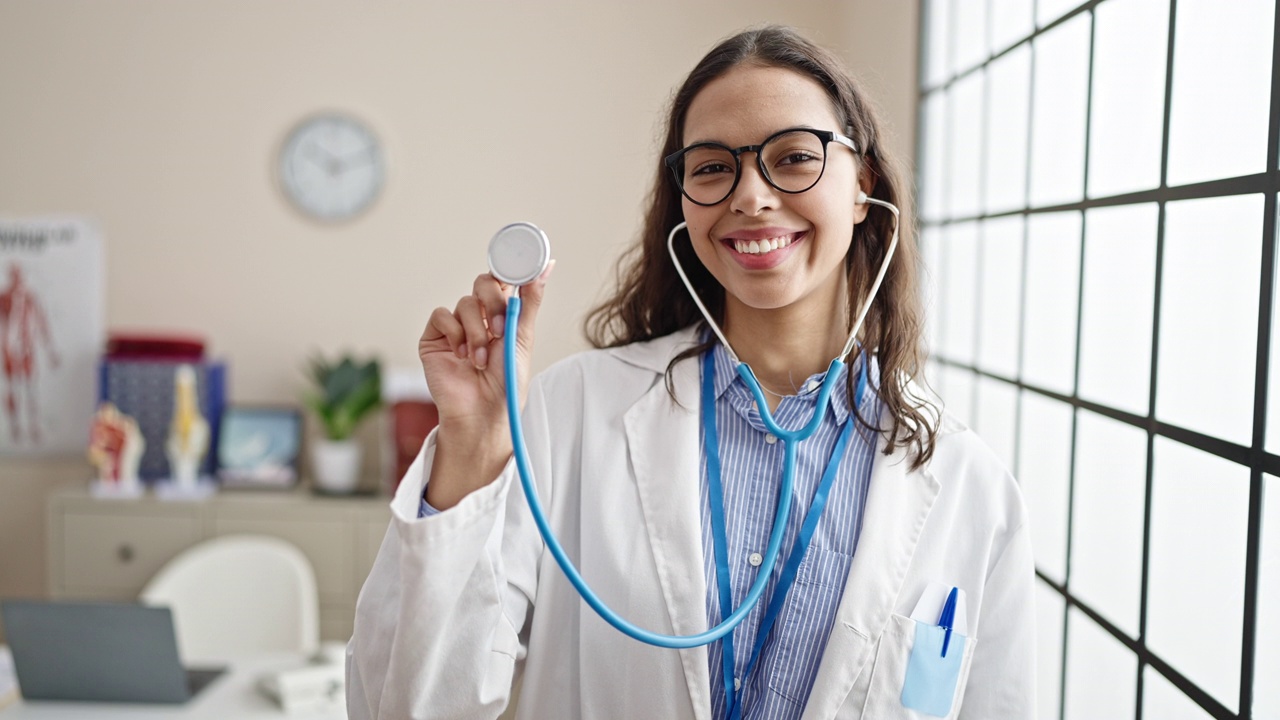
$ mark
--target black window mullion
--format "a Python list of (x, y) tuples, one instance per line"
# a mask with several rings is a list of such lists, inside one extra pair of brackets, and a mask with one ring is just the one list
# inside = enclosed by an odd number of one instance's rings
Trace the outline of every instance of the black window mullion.
[[(1245, 572), (1245, 587), (1242, 626), (1241, 656), (1240, 713), (1242, 718), (1253, 717), (1259, 584), (1264, 483), (1263, 462), (1266, 458), (1267, 412), (1276, 266), (1277, 194), (1271, 191), (1265, 195), (1261, 263), (1255, 384), (1254, 421), (1252, 444)], [(1280, 0), (1278, 0), (1274, 16), (1271, 98), (1269, 113), (1266, 174), (1274, 178), (1280, 177), (1277, 166), (1280, 161), (1280, 35)]]
[(950, 218), (933, 224), (955, 224), (981, 219), (995, 219), (1015, 215), (1028, 215), (1080, 211), (1103, 207), (1124, 206), (1157, 202), (1173, 202), (1182, 200), (1280, 192), (1280, 179), (1275, 172), (1264, 172), (1251, 175), (1218, 179), (1174, 187), (1163, 187), (1111, 196), (1084, 199), (1080, 201), (1018, 210), (1003, 211), (986, 215), (982, 214)]
[[(1077, 274), (1076, 316), (1074, 360), (1071, 397), (1072, 407), (1070, 430), (1067, 488), (1066, 556), (1063, 583), (1063, 590), (1070, 590), (1073, 562), (1076, 459), (1076, 444), (1078, 440), (1079, 412), (1078, 405), (1079, 389), (1082, 330), (1086, 227), (1083, 211), (1077, 211), (1080, 216), (1080, 229)], [(1090, 133), (1094, 42), (1094, 23), (1091, 6), (1085, 11), (1090, 14), (1090, 34), (1086, 75), (1085, 136), (1084, 140), (1085, 162), (1081, 188), (1081, 199), (1087, 199), (1089, 131)], [(1066, 645), (1064, 632), (1064, 650)]]
[[(1161, 304), (1163, 288), (1163, 264), (1166, 205), (1162, 202), (1158, 204), (1151, 352), (1149, 378), (1149, 400), (1146, 424), (1146, 464), (1144, 482), (1144, 498), (1139, 615), (1137, 683), (1135, 695), (1137, 719), (1142, 720), (1144, 711), (1144, 673), (1148, 651), (1146, 646), (1150, 571), (1152, 508), (1154, 481), (1154, 450), (1157, 433), (1156, 411)], [(1168, 139), (1170, 79), (1167, 75), (1161, 177), (1163, 181), (1168, 154)], [(1173, 11), (1171, 6), (1170, 15), (1170, 43), (1172, 43)], [(1171, 66), (1172, 50), (1170, 46), (1169, 54)]]
[(1272, 312), (1274, 291), (1275, 269), (1276, 194), (1269, 194), (1264, 204), (1265, 210), (1258, 331), (1257, 359), (1255, 373), (1254, 428), (1250, 467), (1250, 491), (1244, 584), (1245, 588), (1242, 625), (1240, 705), (1241, 717), (1252, 717), (1259, 582), (1264, 481), (1262, 461), (1265, 454)]
[(1153, 302), (1147, 438), (1147, 463), (1145, 476), (1143, 534), (1141, 570), (1136, 709), (1138, 719), (1143, 720), (1145, 711), (1145, 670), (1151, 653), (1147, 645), (1150, 589), (1152, 505), (1154, 489), (1155, 440), (1159, 431), (1156, 413), (1158, 393), (1160, 335), (1163, 289), (1163, 269), (1168, 193), (1167, 176), (1168, 172), (1177, 8), (1177, 0), (1170, 0), (1167, 25), (1166, 62), (1162, 116), (1162, 133), (1158, 201), (1154, 296)]

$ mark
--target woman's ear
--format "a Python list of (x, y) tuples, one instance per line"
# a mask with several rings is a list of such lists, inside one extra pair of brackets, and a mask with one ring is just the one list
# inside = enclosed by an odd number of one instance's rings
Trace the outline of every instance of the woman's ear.
[(858, 224), (864, 221), (869, 210), (869, 204), (865, 202), (865, 197), (871, 196), (874, 190), (878, 176), (871, 165), (872, 159), (860, 164), (859, 171), (859, 187), (861, 195), (855, 199), (854, 223)]

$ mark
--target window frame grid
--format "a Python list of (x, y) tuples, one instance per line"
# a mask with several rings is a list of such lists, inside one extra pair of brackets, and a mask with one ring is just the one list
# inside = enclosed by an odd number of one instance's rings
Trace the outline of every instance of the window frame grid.
[[(1073, 408), (1067, 513), (1067, 553), (1063, 584), (1057, 583), (1036, 569), (1037, 578), (1064, 599), (1062, 659), (1058, 690), (1058, 717), (1065, 717), (1067, 656), (1070, 608), (1074, 606), (1137, 656), (1135, 719), (1144, 717), (1144, 668), (1149, 665), (1214, 718), (1252, 719), (1264, 474), (1280, 475), (1280, 455), (1265, 450), (1272, 318), (1276, 279), (1277, 196), (1280, 192), (1280, 0), (1273, 14), (1271, 92), (1269, 109), (1266, 169), (1260, 173), (1169, 187), (1167, 179), (1178, 0), (1169, 1), (1159, 187), (1097, 198), (1087, 196), (1097, 6), (1109, 0), (1087, 0), (1042, 27), (1036, 27), (1037, 0), (1031, 0), (1032, 33), (988, 57), (982, 62), (931, 87), (927, 85), (932, 35), (930, 0), (919, 0), (919, 85), (915, 147), (918, 160), (925, 153), (925, 102), (930, 94), (948, 91), (957, 81), (987, 69), (991, 63), (1025, 44), (1031, 45), (1028, 96), (1029, 108), (1035, 107), (1035, 39), (1086, 12), (1091, 17), (1086, 100), (1084, 185), (1080, 201), (1036, 208), (1030, 207), (1031, 155), (1035, 111), (1028, 111), (1027, 162), (1023, 209), (984, 213), (988, 130), (989, 85), (984, 78), (977, 215), (939, 219), (921, 223), (944, 231), (948, 225), (1024, 215), (1016, 378), (1010, 378), (980, 369), (982, 295), (980, 277), (975, 284), (974, 363), (957, 362), (935, 354), (930, 358), (938, 364), (1010, 384), (1020, 393), (1014, 420), (1013, 464), (1018, 467), (1023, 392), (1031, 392), (1069, 404)], [(1156, 419), (1166, 208), (1170, 201), (1260, 193), (1264, 196), (1252, 432), (1248, 447)], [(1250, 477), (1238, 712), (1234, 712), (1146, 647), (1155, 437), (1165, 437), (1250, 468)], [(1158, 207), (1148, 407), (1146, 417), (1078, 397), (1079, 390), (1087, 216), (1088, 209), (1154, 202)], [(1138, 639), (1131, 638), (1070, 591), (1077, 419), (1081, 408), (1145, 430), (1147, 439)], [(1074, 210), (1082, 214), (1073, 389), (1070, 396), (1023, 382), (1026, 284), (1030, 215)], [(942, 155), (941, 186), (928, 191), (942, 194), (939, 206), (946, 217), (950, 198), (948, 148), (931, 148)], [(949, 4), (947, 33), (955, 34), (957, 0), (941, 0)], [(984, 43), (989, 44), (992, 20), (990, 0), (986, 0)], [(951, 97), (943, 95), (944, 122), (949, 127), (953, 112)], [(935, 298), (946, 298), (945, 273), (939, 273)], [(976, 272), (981, 273), (982, 235), (978, 235)], [(976, 408), (978, 384), (974, 382), (969, 403)], [(941, 239), (939, 259), (945, 259), (948, 243)], [(947, 41), (948, 54), (954, 56), (954, 43)]]

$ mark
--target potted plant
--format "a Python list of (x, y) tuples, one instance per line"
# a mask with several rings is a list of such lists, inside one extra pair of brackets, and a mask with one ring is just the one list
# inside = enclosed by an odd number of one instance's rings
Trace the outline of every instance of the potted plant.
[(361, 447), (352, 436), (362, 419), (381, 405), (381, 381), (378, 360), (360, 363), (345, 355), (333, 365), (317, 354), (309, 362), (309, 373), (312, 387), (304, 399), (319, 420), (324, 436), (311, 444), (312, 468), (317, 491), (335, 494), (348, 494), (354, 491), (360, 479)]

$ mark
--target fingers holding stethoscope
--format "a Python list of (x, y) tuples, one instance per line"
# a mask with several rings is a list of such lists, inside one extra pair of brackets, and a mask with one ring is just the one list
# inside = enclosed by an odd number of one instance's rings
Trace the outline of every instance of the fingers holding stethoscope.
[(472, 298), (480, 316), (473, 309), (473, 303), (467, 303), (465, 308), (460, 307), (460, 317), (464, 326), (471, 355), (477, 368), (484, 369), (501, 349), (500, 343), (496, 342), (489, 346), (490, 340), (501, 341), (506, 331), (508, 301), (518, 290), (522, 303), (521, 319), (517, 332), (517, 347), (526, 358), (532, 345), (536, 316), (544, 294), (546, 283), (555, 264), (552, 260), (545, 271), (534, 281), (518, 288), (498, 280), (488, 274), (479, 275), (474, 282)]
[(499, 308), (505, 305), (505, 298), (498, 282), (487, 274), (477, 277), (473, 285), (472, 293), (459, 298), (452, 310), (446, 307), (438, 307), (433, 311), (420, 343), (420, 353), (425, 361), (428, 354), (446, 349), (460, 360), (468, 360), (476, 369), (485, 370), (490, 359), (490, 344), (492, 340), (501, 336), (501, 328), (492, 327), (492, 317), (502, 312)]
[(483, 370), (488, 366), (490, 337), (486, 319), (486, 314), (483, 304), (475, 294), (461, 297), (455, 309), (455, 316), (462, 326), (464, 334), (464, 343), (454, 350), (460, 357), (469, 359), (477, 369)]
[[(488, 274), (481, 274), (475, 279), (471, 293), (460, 298), (453, 309), (439, 307), (434, 309), (420, 342), (420, 354), (426, 360), (426, 355), (446, 349), (460, 359), (469, 360), (476, 369), (485, 370), (501, 351), (500, 341), (505, 334), (507, 300), (518, 290), (515, 286), (505, 284)], [(552, 260), (543, 274), (520, 289), (523, 306), (517, 340), (518, 347), (527, 356), (532, 344), (534, 322), (544, 294), (546, 283), (555, 264)]]
[(444, 307), (438, 307), (433, 310), (419, 342), (419, 353), (424, 362), (431, 355), (447, 352), (464, 358), (466, 341), (465, 332), (454, 311)]

